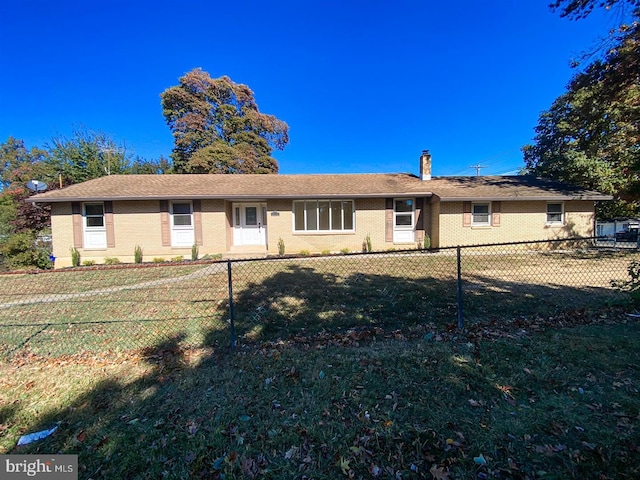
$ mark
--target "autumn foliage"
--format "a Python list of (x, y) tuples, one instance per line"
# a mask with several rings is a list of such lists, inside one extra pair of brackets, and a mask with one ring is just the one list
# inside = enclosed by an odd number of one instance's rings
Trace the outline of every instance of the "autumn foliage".
[(283, 149), (288, 142), (288, 125), (272, 115), (261, 113), (254, 98), (254, 93), (248, 86), (236, 83), (226, 76), (214, 79), (206, 72), (198, 68), (189, 72), (179, 79), (180, 84), (169, 88), (161, 94), (163, 113), (174, 138), (174, 147), (171, 155), (175, 172), (180, 173), (278, 173), (278, 163), (271, 155), (273, 149)]

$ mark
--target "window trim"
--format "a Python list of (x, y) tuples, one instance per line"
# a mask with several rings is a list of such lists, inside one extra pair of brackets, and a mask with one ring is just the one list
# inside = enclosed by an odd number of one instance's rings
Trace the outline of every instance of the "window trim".
[[(356, 229), (355, 201), (352, 199), (306, 199), (302, 200), (294, 200), (292, 203), (292, 232), (298, 234), (310, 233), (317, 234), (331, 234), (354, 233)], [(321, 203), (328, 203), (328, 215), (329, 229), (320, 229), (320, 225), (321, 221), (319, 208)], [(333, 216), (332, 214), (333, 204), (340, 204), (341, 216), (342, 229), (333, 229)], [(308, 204), (310, 205), (315, 203), (316, 221), (316, 229), (307, 229), (308, 223), (307, 212), (310, 211)], [(344, 228), (345, 221), (345, 212), (343, 203), (351, 203), (351, 222), (352, 228)], [(303, 224), (303, 229), (296, 229), (296, 205), (302, 204)]]
[[(564, 202), (546, 202), (546, 225), (551, 226), (559, 226), (564, 225), (565, 219)], [(549, 205), (560, 205), (560, 220), (556, 221), (549, 219), (550, 215), (558, 215), (558, 212), (549, 212)]]
[[(415, 228), (416, 203), (415, 198), (406, 197), (402, 198), (393, 198), (393, 230), (414, 230)], [(406, 201), (411, 200), (411, 205), (412, 207), (411, 212), (404, 211), (400, 212), (397, 211), (397, 203), (400, 201)], [(409, 225), (397, 225), (397, 216), (406, 216), (410, 214), (411, 216), (411, 220)]]
[[(488, 227), (492, 225), (491, 223), (492, 213), (491, 202), (472, 202), (471, 207), (471, 226)], [(476, 206), (487, 206), (487, 214), (476, 214), (475, 209)], [(476, 215), (486, 215), (487, 219), (486, 221), (480, 222), (476, 221)]]

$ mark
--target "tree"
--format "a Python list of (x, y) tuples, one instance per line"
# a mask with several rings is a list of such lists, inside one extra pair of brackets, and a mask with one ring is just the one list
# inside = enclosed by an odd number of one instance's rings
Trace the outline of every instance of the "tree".
[(10, 136), (5, 143), (0, 144), (0, 190), (5, 190), (19, 182), (23, 183), (32, 179), (33, 175), (34, 165), (45, 160), (47, 153), (43, 150), (34, 148), (29, 151), (25, 146), (23, 141)]
[(127, 152), (125, 143), (119, 144), (104, 132), (87, 130), (83, 128), (77, 128), (73, 130), (71, 138), (60, 136), (53, 137), (50, 143), (46, 145), (49, 152), (48, 162), (51, 168), (57, 172), (61, 183), (65, 186), (112, 174), (127, 174), (130, 166), (130, 156)]
[(260, 112), (254, 98), (254, 93), (245, 85), (235, 83), (227, 76), (214, 79), (199, 67), (189, 72), (179, 79), (180, 84), (169, 88), (161, 94), (163, 114), (174, 137), (174, 147), (171, 155), (175, 173), (277, 173), (278, 167), (276, 160), (270, 156), (274, 148), (282, 150), (288, 142), (288, 125), (274, 116)]
[(622, 8), (627, 7), (634, 9), (640, 7), (640, 0), (556, 0), (549, 5), (553, 11), (558, 11), (561, 17), (567, 17), (571, 19), (579, 19), (586, 18), (596, 8), (604, 8), (609, 11), (616, 5)]
[(34, 193), (28, 190), (26, 186), (28, 181), (36, 179), (48, 183), (51, 178), (50, 170), (47, 164), (47, 153), (43, 150), (36, 148), (27, 150), (22, 140), (9, 137), (7, 141), (0, 145), (0, 174), (2, 189), (0, 196), (0, 234), (5, 235), (18, 232), (31, 231), (40, 231), (48, 226), (49, 220), (48, 208), (42, 209), (24, 201), (28, 197)]
[(138, 157), (134, 159), (127, 171), (127, 173), (134, 174), (167, 174), (172, 172), (171, 162), (162, 156), (156, 160), (148, 160)]
[[(612, 218), (618, 216), (640, 216), (640, 64), (638, 55), (640, 44), (640, 30), (636, 22), (622, 27), (613, 45), (602, 57), (595, 60), (571, 80), (565, 93), (556, 99), (549, 110), (541, 113), (533, 144), (523, 147), (526, 170), (531, 173), (572, 183), (613, 195), (615, 200), (597, 205), (598, 218)], [(556, 2), (556, 6), (564, 5), (564, 15), (588, 15), (594, 5), (591, 0), (567, 0), (562, 2)], [(611, 6), (615, 0), (608, 0), (602, 3)]]

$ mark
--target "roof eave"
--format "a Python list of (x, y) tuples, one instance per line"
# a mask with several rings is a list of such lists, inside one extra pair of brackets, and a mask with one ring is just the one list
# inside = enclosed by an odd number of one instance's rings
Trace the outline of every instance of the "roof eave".
[(612, 200), (613, 196), (601, 195), (557, 195), (553, 196), (508, 196), (500, 197), (496, 196), (458, 197), (449, 197), (443, 196), (439, 198), (442, 202), (465, 201), (603, 201)]
[(192, 200), (196, 199), (205, 200), (209, 199), (214, 200), (223, 200), (236, 201), (260, 198), (265, 200), (284, 199), (288, 200), (301, 199), (329, 199), (348, 198), (350, 199), (365, 198), (405, 197), (414, 196), (429, 197), (433, 195), (431, 192), (379, 192), (375, 193), (323, 193), (311, 194), (277, 195), (272, 194), (262, 195), (257, 193), (237, 195), (161, 195), (139, 196), (97, 196), (85, 197), (81, 196), (65, 197), (37, 198), (36, 195), (25, 200), (32, 203), (54, 203), (77, 202), (123, 201), (175, 200)]

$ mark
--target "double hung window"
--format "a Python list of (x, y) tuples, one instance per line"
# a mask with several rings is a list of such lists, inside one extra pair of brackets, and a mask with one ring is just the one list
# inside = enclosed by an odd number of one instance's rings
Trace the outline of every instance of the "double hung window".
[(549, 225), (563, 225), (563, 203), (548, 203), (546, 211), (546, 223)]
[(491, 214), (490, 213), (490, 204), (486, 203), (476, 203), (472, 205), (472, 226), (489, 226)]

